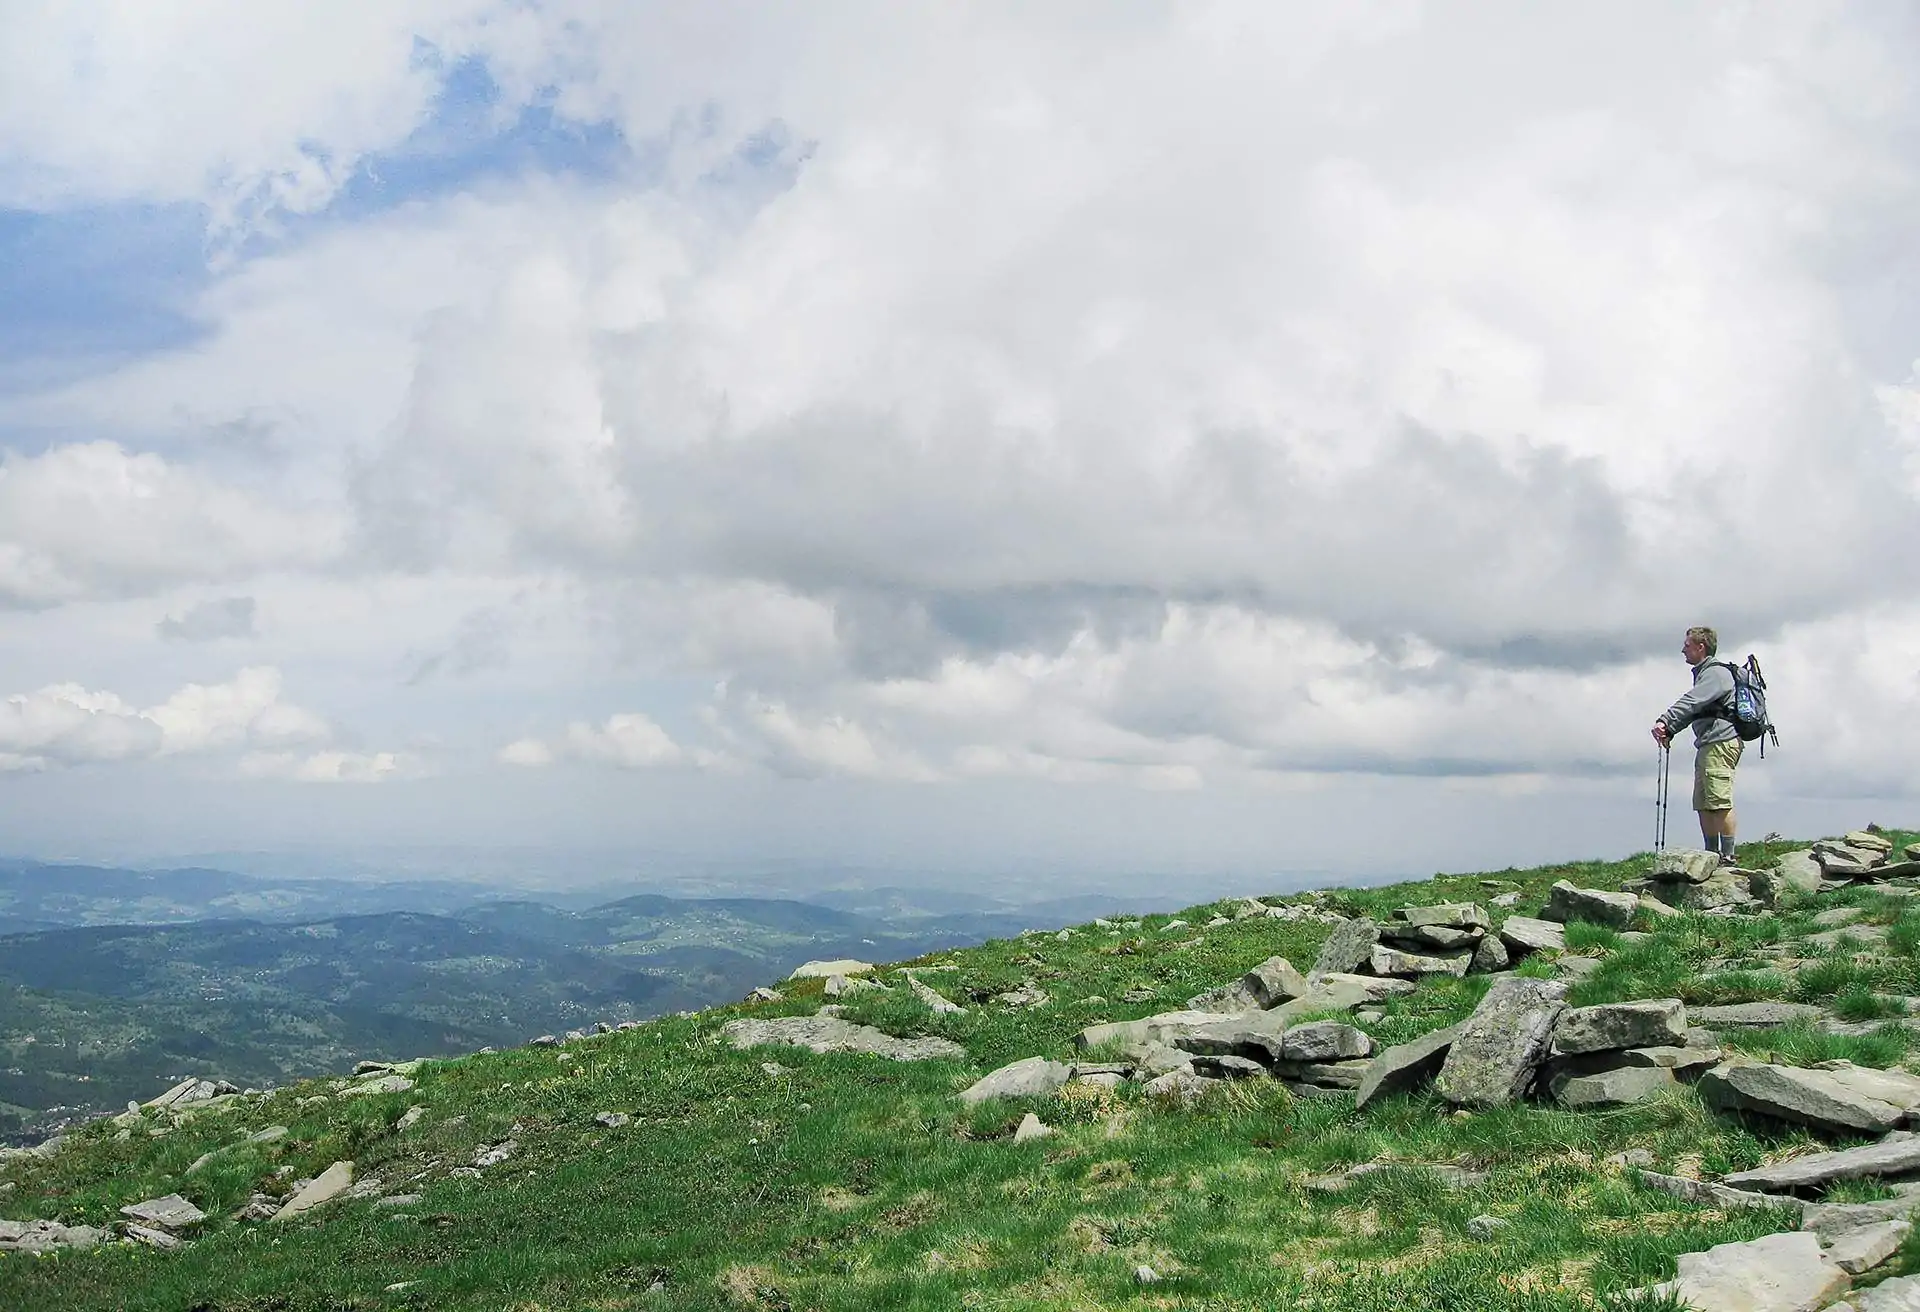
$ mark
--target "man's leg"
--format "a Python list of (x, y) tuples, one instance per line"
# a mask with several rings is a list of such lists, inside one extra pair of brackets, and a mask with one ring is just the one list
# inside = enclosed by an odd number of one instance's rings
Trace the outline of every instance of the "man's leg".
[(1698, 750), (1696, 766), (1695, 808), (1699, 815), (1704, 847), (1720, 854), (1730, 863), (1734, 860), (1736, 825), (1732, 794), (1734, 773), (1744, 745), (1735, 740), (1709, 745)]

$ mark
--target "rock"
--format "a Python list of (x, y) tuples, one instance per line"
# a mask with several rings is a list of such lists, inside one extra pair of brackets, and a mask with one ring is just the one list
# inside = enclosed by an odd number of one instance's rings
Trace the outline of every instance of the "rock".
[(1293, 1062), (1330, 1062), (1371, 1056), (1374, 1045), (1370, 1037), (1353, 1026), (1331, 1021), (1320, 1021), (1293, 1027), (1285, 1032), (1279, 1055), (1281, 1059)]
[(1498, 1237), (1500, 1233), (1510, 1228), (1511, 1223), (1504, 1218), (1482, 1214), (1469, 1219), (1466, 1225), (1468, 1234), (1477, 1239), (1488, 1240)]
[(1157, 1076), (1142, 1086), (1143, 1093), (1151, 1098), (1189, 1108), (1219, 1082), (1196, 1074), (1187, 1070), (1176, 1070)]
[(1489, 974), (1507, 970), (1512, 963), (1510, 954), (1502, 940), (1497, 935), (1487, 934), (1475, 945), (1469, 965), (1469, 974)]
[(912, 975), (907, 975), (910, 992), (937, 1015), (958, 1015), (966, 1013), (966, 1008), (954, 1003)]
[(473, 1167), (483, 1170), (500, 1164), (510, 1159), (517, 1152), (518, 1143), (512, 1139), (507, 1139), (495, 1144), (485, 1145), (476, 1150), (472, 1163)]
[(373, 1206), (377, 1208), (395, 1208), (414, 1205), (420, 1203), (423, 1199), (423, 1195), (416, 1193), (406, 1193), (386, 1196), (375, 1200)]
[(1907, 1220), (1891, 1220), (1862, 1227), (1838, 1237), (1827, 1251), (1828, 1259), (1851, 1275), (1859, 1275), (1883, 1263), (1897, 1251), (1913, 1227)]
[(1302, 996), (1311, 990), (1306, 978), (1283, 956), (1274, 956), (1259, 964), (1233, 983), (1189, 999), (1190, 1008), (1225, 1012), (1267, 1009)]
[(1655, 898), (1642, 895), (1638, 899), (1638, 909), (1653, 919), (1668, 919), (1684, 914), (1679, 910)]
[(1378, 943), (1370, 952), (1370, 965), (1375, 974), (1385, 976), (1409, 976), (1442, 975), (1461, 977), (1466, 974), (1472, 959), (1472, 952), (1459, 950), (1428, 955), (1412, 952)]
[(1521, 894), (1517, 891), (1511, 891), (1496, 896), (1490, 899), (1491, 905), (1507, 908), (1517, 905), (1521, 898)]
[(1840, 928), (1818, 932), (1806, 936), (1803, 943), (1829, 949), (1838, 948), (1846, 944), (1856, 945), (1856, 949), (1864, 949), (1886, 941), (1887, 931), (1884, 927), (1876, 925), (1849, 925)]
[(728, 1021), (720, 1032), (734, 1048), (773, 1045), (805, 1047), (817, 1053), (860, 1052), (902, 1061), (964, 1058), (966, 1049), (951, 1040), (935, 1037), (895, 1038), (875, 1028), (828, 1016), (804, 1016), (762, 1020), (745, 1018)]
[(182, 1243), (180, 1238), (165, 1230), (133, 1223), (124, 1225), (124, 1232), (127, 1238), (146, 1246), (162, 1250), (178, 1249)]
[(825, 979), (835, 975), (846, 977), (869, 974), (875, 969), (874, 964), (852, 959), (838, 959), (823, 961), (817, 960), (804, 963), (795, 969), (788, 978), (794, 980), (819, 978)]
[[(289, 1133), (288, 1127), (281, 1125), (272, 1125), (248, 1135), (246, 1141), (258, 1144), (271, 1143), (283, 1138)], [(424, 1112), (423, 1108), (414, 1108), (411, 1112)], [(406, 1116), (400, 1119), (406, 1122)]]
[(356, 1085), (341, 1092), (340, 1097), (386, 1094), (409, 1091), (414, 1087), (413, 1081), (400, 1074), (388, 1074), (374, 1080)]
[(1352, 997), (1354, 1001), (1340, 1005), (1354, 1006), (1379, 1003), (1416, 992), (1419, 986), (1415, 981), (1336, 972), (1331, 972), (1315, 977), (1312, 988), (1302, 1001), (1308, 998), (1335, 998)]
[(1022, 1097), (1050, 1097), (1064, 1087), (1073, 1074), (1073, 1068), (1039, 1056), (1019, 1060), (999, 1068), (978, 1080), (959, 1095), (961, 1102), (970, 1106), (992, 1099)]
[(1084, 1050), (1109, 1044), (1118, 1044), (1131, 1049), (1141, 1048), (1152, 1042), (1170, 1043), (1173, 1038), (1219, 1022), (1241, 1019), (1236, 1015), (1207, 1011), (1185, 1010), (1159, 1014), (1133, 1021), (1109, 1022), (1089, 1026), (1077, 1033), (1073, 1041), (1077, 1049)]
[(1184, 1032), (1169, 1036), (1166, 1040), (1170, 1045), (1198, 1056), (1236, 1056), (1265, 1064), (1280, 1057), (1289, 1019), (1278, 1010), (1246, 1013), (1190, 1027)]
[(1873, 829), (1850, 831), (1843, 836), (1841, 841), (1850, 846), (1874, 850), (1884, 853), (1891, 853), (1894, 843), (1883, 834)]
[(1788, 887), (1800, 894), (1810, 896), (1820, 892), (1823, 873), (1811, 850), (1800, 850), (1786, 853), (1775, 860), (1772, 867)]
[(536, 1037), (529, 1042), (529, 1047), (554, 1048), (559, 1046), (561, 1040), (556, 1036), (548, 1034)]
[(1720, 871), (1722, 864), (1718, 854), (1698, 849), (1669, 849), (1657, 855), (1650, 876), (1656, 882), (1680, 882), (1703, 883)]
[(1748, 1111), (1833, 1132), (1857, 1131), (1876, 1132), (1893, 1128), (1904, 1116), (1900, 1107), (1853, 1092), (1828, 1072), (1729, 1060), (1704, 1073), (1697, 1084), (1704, 1099), (1714, 1105), (1729, 1109)]
[(1818, 1021), (1825, 1018), (1824, 1009), (1811, 1004), (1776, 1002), (1751, 1002), (1694, 1008), (1690, 1014), (1692, 1023), (1711, 1030), (1745, 1030), (1767, 1028), (1799, 1021)]
[(1688, 1029), (1686, 1011), (1680, 999), (1672, 998), (1600, 1005), (1571, 1009), (1562, 1013), (1554, 1031), (1553, 1044), (1557, 1052), (1570, 1054), (1685, 1044)]
[(1023, 1143), (1053, 1135), (1055, 1130), (1041, 1121), (1034, 1113), (1029, 1112), (1021, 1120), (1014, 1133), (1013, 1140), (1016, 1144)]
[(1564, 926), (1553, 921), (1521, 916), (1510, 916), (1500, 925), (1499, 938), (1516, 954), (1521, 955), (1540, 950), (1564, 951), (1566, 947)]
[(61, 1248), (92, 1248), (108, 1238), (106, 1230), (88, 1226), (67, 1226), (51, 1220), (16, 1221), (0, 1219), (0, 1251), (43, 1252)]
[(784, 1000), (784, 994), (772, 988), (764, 986), (757, 986), (749, 992), (745, 1000), (749, 1002), (770, 1003)]
[(1889, 1139), (1869, 1146), (1809, 1155), (1725, 1176), (1725, 1184), (1781, 1193), (1822, 1187), (1838, 1181), (1874, 1177), (1890, 1180), (1920, 1174), (1920, 1135), (1911, 1138)]
[(1434, 1031), (1408, 1043), (1384, 1050), (1371, 1060), (1356, 1091), (1356, 1108), (1364, 1107), (1378, 1097), (1414, 1088), (1430, 1079), (1439, 1071), (1450, 1048), (1463, 1027), (1456, 1025)]
[(1717, 913), (1750, 906), (1756, 900), (1751, 886), (1756, 873), (1726, 866), (1704, 882), (1696, 883), (1655, 884), (1650, 890), (1655, 898), (1682, 910), (1700, 913)]
[(1351, 973), (1367, 963), (1380, 936), (1380, 927), (1369, 918), (1359, 917), (1336, 926), (1323, 943), (1309, 978), (1331, 973)]
[(354, 1164), (350, 1161), (336, 1161), (320, 1175), (299, 1189), (270, 1219), (276, 1222), (289, 1220), (332, 1199), (352, 1186)]
[(1920, 1106), (1920, 1077), (1898, 1068), (1884, 1070), (1857, 1066), (1845, 1059), (1817, 1063), (1813, 1068), (1830, 1075), (1849, 1091), (1890, 1104), (1909, 1114)]
[(1508, 976), (1498, 979), (1460, 1029), (1435, 1079), (1435, 1089), (1444, 1100), (1459, 1107), (1491, 1108), (1510, 1104), (1526, 1092), (1548, 1050), (1567, 991), (1566, 983)]
[(1431, 949), (1448, 950), (1462, 948), (1470, 949), (1482, 939), (1483, 931), (1471, 929), (1460, 929), (1444, 926), (1389, 927), (1383, 929), (1383, 939), (1420, 951)]
[(1860, 907), (1844, 906), (1831, 908), (1817, 913), (1813, 918), (1814, 923), (1824, 928), (1838, 928), (1858, 921), (1864, 913)]
[(1672, 1070), (1659, 1067), (1621, 1067), (1613, 1070), (1562, 1079), (1551, 1084), (1552, 1093), (1561, 1104), (1573, 1109), (1587, 1109), (1631, 1105), (1658, 1095), (1674, 1087), (1676, 1083)]
[(1050, 1001), (1050, 996), (1031, 981), (1019, 988), (996, 995), (991, 999), (995, 1004), (1014, 1008), (1027, 1009), (1042, 1006)]
[(1636, 1148), (1610, 1155), (1605, 1159), (1608, 1164), (1623, 1168), (1635, 1167), (1646, 1168), (1653, 1166), (1656, 1159), (1650, 1149)]
[(593, 1118), (595, 1123), (605, 1128), (614, 1129), (622, 1128), (631, 1123), (631, 1116), (623, 1112), (599, 1112)]
[(1135, 1267), (1133, 1275), (1136, 1283), (1142, 1285), (1157, 1283), (1160, 1277), (1151, 1266), (1143, 1264)]
[(206, 1213), (177, 1193), (120, 1207), (120, 1214), (139, 1222), (169, 1230), (179, 1230), (199, 1224), (206, 1219)]
[(1819, 1312), (1850, 1287), (1850, 1276), (1823, 1255), (1816, 1237), (1802, 1232), (1788, 1232), (1741, 1243), (1720, 1244), (1702, 1253), (1682, 1254), (1678, 1259), (1678, 1277), (1668, 1286), (1677, 1300), (1707, 1312)]
[(1274, 1073), (1289, 1081), (1317, 1089), (1334, 1089), (1357, 1090), (1366, 1075), (1369, 1061), (1355, 1060), (1325, 1062), (1277, 1063)]
[(1548, 902), (1541, 914), (1542, 919), (1563, 923), (1585, 921), (1617, 929), (1628, 928), (1639, 903), (1635, 894), (1579, 888), (1562, 879), (1553, 885)]
[(1191, 1071), (1196, 1075), (1216, 1080), (1266, 1077), (1269, 1073), (1267, 1066), (1259, 1061), (1229, 1054), (1213, 1055), (1196, 1055), (1191, 1064)]
[(1485, 933), (1491, 926), (1491, 921), (1486, 911), (1476, 903), (1466, 902), (1399, 908), (1390, 913), (1388, 926), (1382, 932), (1391, 932), (1396, 925), (1415, 928), (1440, 927)]
[(1823, 1241), (1832, 1242), (1840, 1236), (1861, 1228), (1891, 1220), (1910, 1219), (1913, 1212), (1920, 1209), (1920, 1196), (1905, 1195), (1877, 1202), (1858, 1204), (1806, 1204), (1802, 1210), (1801, 1229), (1818, 1234)]
[(1827, 1312), (1839, 1312), (1839, 1308), (1847, 1308), (1851, 1312), (1920, 1312), (1920, 1276), (1904, 1276), (1885, 1280), (1871, 1289), (1853, 1294), (1848, 1304), (1837, 1305)]

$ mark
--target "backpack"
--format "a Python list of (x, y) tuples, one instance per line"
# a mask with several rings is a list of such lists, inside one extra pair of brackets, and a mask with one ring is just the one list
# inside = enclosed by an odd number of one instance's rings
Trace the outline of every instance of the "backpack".
[(1740, 740), (1744, 742), (1761, 740), (1761, 753), (1764, 758), (1767, 737), (1778, 747), (1777, 734), (1769, 718), (1765, 695), (1766, 684), (1756, 657), (1750, 653), (1744, 665), (1727, 662), (1718, 662), (1731, 673), (1734, 686), (1727, 703), (1725, 716), (1732, 724)]

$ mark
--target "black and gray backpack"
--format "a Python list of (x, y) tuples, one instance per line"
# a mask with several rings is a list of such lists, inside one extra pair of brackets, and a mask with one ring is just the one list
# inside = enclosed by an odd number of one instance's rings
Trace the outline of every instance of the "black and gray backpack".
[(1734, 686), (1727, 705), (1725, 717), (1732, 723), (1739, 738), (1744, 742), (1761, 740), (1761, 753), (1764, 758), (1767, 738), (1777, 747), (1778, 739), (1768, 713), (1766, 698), (1766, 684), (1756, 657), (1750, 653), (1744, 665), (1719, 661), (1731, 674)]

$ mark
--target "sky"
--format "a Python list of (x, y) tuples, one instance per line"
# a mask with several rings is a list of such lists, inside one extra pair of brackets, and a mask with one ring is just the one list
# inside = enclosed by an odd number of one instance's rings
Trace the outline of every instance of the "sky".
[(1251, 2), (968, 4), (400, 0), (378, 5), (0, 0), (0, 835), (12, 853), (137, 861), (205, 851), (533, 851), (716, 868), (795, 861), (1059, 891), (1128, 878), (1286, 880), (1500, 867), (1644, 850), (1653, 835), (1653, 717), (1687, 687), (1680, 635), (1701, 622), (1764, 664), (1782, 744), (1739, 776), (1745, 836), (1920, 821), (1920, 129), (1920, 4)]

